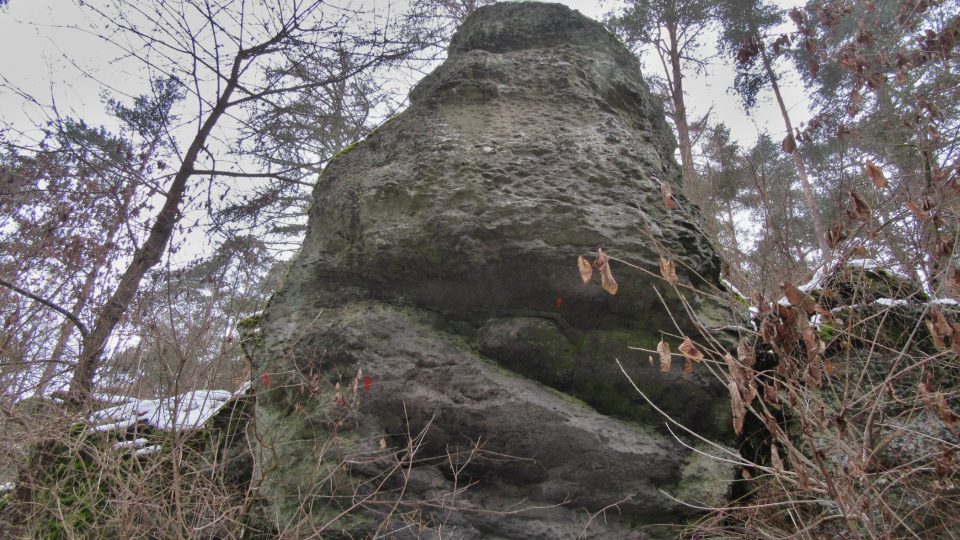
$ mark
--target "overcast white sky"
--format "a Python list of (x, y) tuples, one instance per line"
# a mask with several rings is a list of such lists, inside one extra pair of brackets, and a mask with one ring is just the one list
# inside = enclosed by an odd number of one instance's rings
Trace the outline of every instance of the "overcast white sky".
[[(75, 1), (57, 0), (11, 0), (6, 10), (0, 13), (0, 49), (6, 52), (0, 56), (0, 77), (6, 82), (33, 96), (44, 106), (56, 102), (61, 114), (82, 118), (90, 124), (111, 126), (115, 121), (104, 115), (99, 96), (105, 87), (115, 94), (137, 94), (144, 91), (142, 74), (129, 72), (135, 65), (117, 58), (117, 51), (94, 35), (69, 27), (90, 28), (93, 23)], [(707, 73), (701, 76), (689, 75), (685, 80), (688, 107), (693, 118), (712, 110), (713, 118), (730, 126), (735, 138), (745, 144), (755, 139), (759, 130), (767, 130), (776, 136), (784, 132), (779, 112), (768, 91), (762, 93), (759, 107), (748, 116), (743, 110), (737, 97), (730, 92), (734, 74), (726, 59), (716, 58), (711, 61)], [(7, 88), (0, 88), (0, 121), (19, 130), (29, 130), (43, 121), (43, 114), (35, 106), (29, 105)], [(798, 78), (787, 69), (788, 76), (783, 84), (786, 100), (796, 124), (807, 118), (804, 93)], [(559, 0), (565, 4), (599, 20), (615, 3), (609, 0), (601, 3), (594, 0)], [(352, 3), (370, 8), (387, 6), (386, 0), (361, 0)], [(780, 0), (782, 6), (796, 5), (796, 1)], [(656, 73), (657, 65), (649, 62), (647, 68)]]

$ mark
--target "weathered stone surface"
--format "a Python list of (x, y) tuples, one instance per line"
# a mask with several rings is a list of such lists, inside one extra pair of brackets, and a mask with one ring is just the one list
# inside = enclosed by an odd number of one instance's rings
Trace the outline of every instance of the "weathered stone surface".
[[(574, 538), (585, 529), (607, 538), (657, 536), (659, 529), (638, 526), (682, 520), (688, 512), (658, 491), (724, 493), (727, 470), (709, 469), (663, 431), (663, 421), (633, 390), (614, 362), (618, 357), (646, 393), (676, 418), (713, 437), (729, 438), (728, 400), (723, 386), (706, 374), (660, 373), (629, 346), (653, 349), (663, 333), (696, 335), (696, 326), (729, 325), (730, 313), (704, 295), (687, 293), (695, 322), (683, 310), (677, 292), (642, 273), (617, 266), (620, 290), (616, 297), (580, 281), (574, 261), (600, 246), (654, 272), (661, 255), (676, 261), (682, 283), (702, 290), (719, 284), (719, 259), (699, 227), (699, 211), (679, 196), (680, 210), (668, 211), (661, 202), (660, 181), (679, 183), (674, 144), (660, 104), (649, 94), (636, 61), (602, 26), (560, 5), (506, 3), (479, 9), (453, 39), (448, 60), (413, 89), (410, 108), (330, 164), (317, 183), (307, 236), (288, 277), (261, 318), (255, 366), (264, 375), (258, 406), (261, 446), (260, 522), (302, 536), (323, 526), (357, 536), (394, 530), (399, 538), (427, 530), (464, 538)], [(407, 469), (393, 470), (406, 448), (416, 452)], [(353, 503), (361, 504), (345, 519), (336, 516)], [(354, 390), (349, 387), (359, 368), (363, 371)], [(606, 508), (606, 517), (587, 522)], [(349, 470), (334, 468), (345, 459)]]

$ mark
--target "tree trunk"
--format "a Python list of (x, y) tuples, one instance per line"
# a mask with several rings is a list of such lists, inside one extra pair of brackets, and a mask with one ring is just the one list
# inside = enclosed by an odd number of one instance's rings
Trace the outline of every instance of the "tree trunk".
[(168, 191), (163, 205), (144, 243), (135, 253), (133, 259), (121, 277), (117, 288), (98, 314), (93, 329), (83, 341), (79, 358), (71, 380), (69, 391), (73, 401), (78, 404), (85, 403), (89, 398), (95, 373), (108, 340), (133, 299), (145, 274), (160, 261), (175, 227), (180, 218), (180, 205), (186, 192), (187, 182), (193, 173), (196, 160), (213, 128), (230, 105), (229, 99), (239, 83), (240, 69), (245, 56), (242, 51), (235, 59), (231, 72), (217, 101), (191, 143)]
[[(821, 220), (819, 211), (816, 205), (813, 190), (809, 180), (803, 160), (798, 149), (794, 149), (792, 155), (796, 170), (801, 183), (802, 189), (817, 239), (822, 262), (828, 262), (832, 251), (827, 241), (826, 231)], [(792, 137), (794, 132), (792, 124), (778, 85), (777, 78), (765, 49), (761, 48), (761, 57), (782, 115), (788, 136)]]
[(678, 143), (680, 151), (683, 183), (687, 185), (694, 181), (696, 175), (693, 162), (692, 149), (683, 91), (681, 64), (681, 58), (677, 36), (677, 27), (672, 23), (668, 28), (670, 47), (669, 52), (672, 76), (672, 82), (670, 90), (673, 103), (678, 137)]

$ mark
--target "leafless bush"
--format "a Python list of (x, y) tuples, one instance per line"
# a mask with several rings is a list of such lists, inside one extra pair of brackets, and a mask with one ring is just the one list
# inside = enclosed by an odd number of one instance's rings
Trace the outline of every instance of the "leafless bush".
[[(960, 467), (956, 464), (960, 443), (960, 418), (951, 406), (960, 394), (960, 328), (957, 302), (931, 300), (920, 286), (864, 259), (851, 259), (849, 255), (805, 287), (783, 283), (784, 298), (773, 302), (757, 297), (753, 328), (740, 327), (741, 339), (736, 351), (726, 351), (704, 331), (698, 347), (687, 336), (679, 354), (673, 354), (668, 346), (658, 348), (662, 369), (670, 369), (671, 356), (685, 357), (687, 373), (698, 363), (722, 377), (730, 392), (733, 423), (740, 447), (736, 454), (715, 443), (714, 458), (739, 464), (742, 476), (733, 487), (736, 500), (723, 508), (685, 501), (707, 513), (683, 533), (689, 538), (848, 538), (938, 538), (955, 536), (960, 527)], [(672, 262), (663, 259), (660, 270), (663, 279), (675, 286), (681, 297), (690, 295), (677, 280)], [(659, 409), (680, 441), (701, 438)]]

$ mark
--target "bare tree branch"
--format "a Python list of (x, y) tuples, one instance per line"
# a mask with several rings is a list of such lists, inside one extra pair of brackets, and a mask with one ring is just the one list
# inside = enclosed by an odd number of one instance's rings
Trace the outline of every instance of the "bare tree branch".
[(72, 322), (76, 326), (82, 337), (86, 338), (89, 333), (85, 324), (74, 314), (62, 307), (23, 288), (17, 286), (12, 283), (0, 278), (0, 285), (39, 303), (59, 313)]

